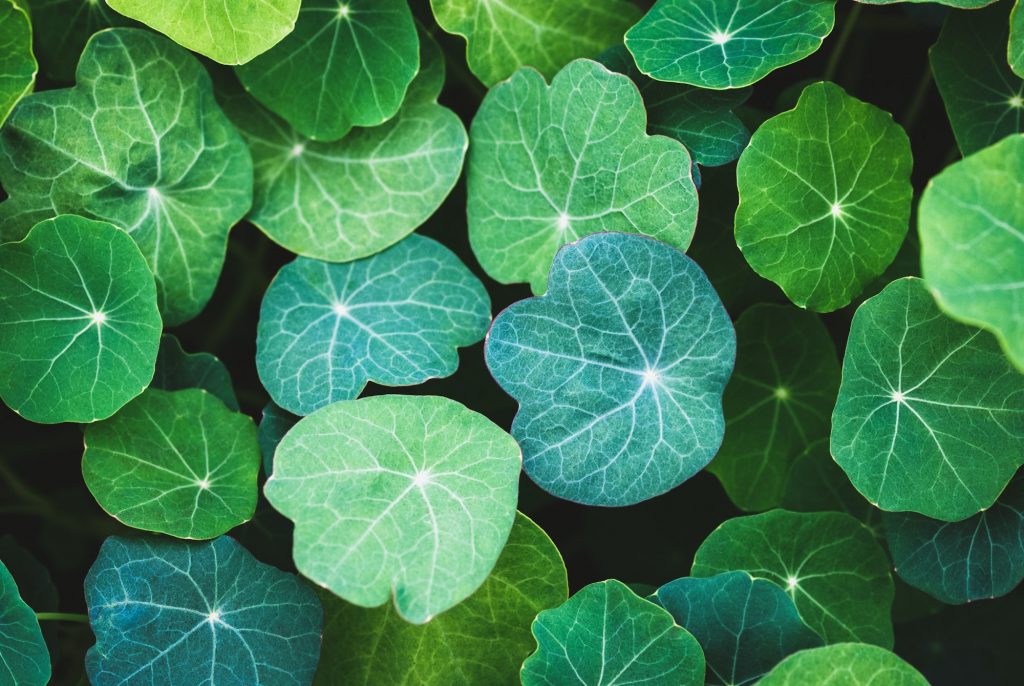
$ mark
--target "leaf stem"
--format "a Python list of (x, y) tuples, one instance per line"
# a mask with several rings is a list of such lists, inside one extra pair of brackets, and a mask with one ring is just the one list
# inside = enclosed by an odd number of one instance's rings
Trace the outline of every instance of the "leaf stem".
[(850, 11), (846, 18), (843, 29), (831, 54), (824, 73), (823, 80), (828, 81), (832, 81), (838, 68), (840, 59), (848, 43), (862, 10), (863, 6), (859, 4), (855, 4)]
[(89, 620), (88, 616), (84, 614), (72, 613), (46, 612), (40, 612), (35, 614), (38, 621), (64, 621), (88, 624)]
[(926, 59), (925, 68), (915, 90), (910, 103), (902, 119), (902, 124), (905, 131), (910, 132), (914, 127), (920, 115), (925, 99), (929, 92), (933, 79), (930, 64)]

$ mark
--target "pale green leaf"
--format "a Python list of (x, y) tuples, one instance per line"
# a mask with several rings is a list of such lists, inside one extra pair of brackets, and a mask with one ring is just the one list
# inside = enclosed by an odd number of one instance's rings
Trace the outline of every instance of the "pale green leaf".
[(0, 0), (0, 63), (2, 67), (0, 75), (0, 125), (4, 122), (11, 111), (20, 99), (32, 90), (37, 72), (37, 65), (32, 49), (33, 29), (27, 12), (13, 0)]
[(810, 684), (834, 686), (929, 686), (928, 682), (916, 669), (888, 650), (864, 643), (842, 643), (798, 652), (782, 662), (762, 680), (758, 682), (758, 686), (806, 686)]
[(1024, 78), (1024, 9), (1021, 0), (1017, 0), (1010, 15), (1010, 25), (1008, 47), (1008, 61), (1014, 73), (1019, 77)]

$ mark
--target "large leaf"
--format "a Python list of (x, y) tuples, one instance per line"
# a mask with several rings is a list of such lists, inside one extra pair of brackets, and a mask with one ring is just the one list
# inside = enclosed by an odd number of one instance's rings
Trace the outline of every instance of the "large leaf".
[(49, 682), (51, 674), (50, 656), (34, 611), (22, 599), (14, 579), (4, 564), (0, 561), (0, 667), (0, 686), (44, 686)]
[(252, 166), (242, 140), (214, 101), (209, 79), (198, 60), (168, 40), (142, 29), (113, 29), (97, 33), (88, 44), (78, 68), (76, 87), (37, 93), (23, 99), (0, 134), (0, 182), (11, 197), (0, 205), (0, 223), (5, 240), (21, 238), (34, 223), (57, 214), (72, 213), (107, 221), (126, 230), (136, 240), (156, 277), (161, 311), (167, 324), (177, 324), (196, 316), (210, 298), (223, 264), (228, 229), (248, 211), (252, 195)]
[(670, 246), (645, 237), (602, 232), (565, 247), (554, 258), (547, 294), (515, 303), (495, 319), (485, 347), (487, 365), (498, 383), (521, 404), (511, 430), (523, 449), (525, 471), (538, 485), (556, 496), (588, 504), (621, 506), (639, 502), (671, 490), (708, 464), (721, 443), (724, 425), (720, 399), (734, 363), (735, 335), (729, 318), (705, 275), (692, 260)]
[(950, 12), (937, 42), (930, 52), (930, 60), (936, 84), (942, 97), (959, 147), (965, 156), (1000, 140), (1009, 134), (1024, 131), (1024, 82), (1012, 72), (1005, 58), (1004, 46), (1007, 42), (1009, 5), (1004, 2), (985, 10), (972, 12)]
[(999, 143), (950, 166), (931, 181), (920, 201), (918, 226), (921, 242), (923, 275), (942, 309), (957, 319), (992, 331), (1018, 367), (1024, 370), (1024, 205), (1020, 202), (1024, 191), (1024, 135), (1012, 135)]
[(442, 397), (387, 395), (330, 404), (297, 423), (279, 444), (274, 459), (274, 470), (263, 491), (273, 506), (295, 523), (294, 560), (301, 573), (357, 606), (376, 607), (393, 598), (398, 613), (409, 622), (422, 623), (462, 601), (479, 588), (497, 560), (514, 521), (521, 453), (512, 438), (489, 420), (454, 401)]
[(1024, 376), (1014, 369), (990, 334), (958, 323), (944, 316), (921, 280), (910, 278), (895, 281), (860, 307), (854, 317), (843, 366), (843, 379), (832, 420), (831, 453), (846, 472), (857, 489), (875, 505), (887, 511), (914, 511), (936, 519), (958, 521), (992, 505), (1024, 459)]
[(735, 219), (736, 240), (751, 266), (760, 275), (778, 284), (796, 305), (822, 312), (832, 311), (850, 303), (870, 281), (881, 274), (894, 259), (907, 232), (911, 206), (910, 172), (912, 163), (909, 138), (888, 113), (852, 97), (832, 83), (822, 82), (805, 87), (795, 109), (773, 117), (757, 129), (736, 168), (740, 200)]
[(912, 666), (890, 651), (871, 645), (860, 643), (846, 643), (802, 651), (791, 656), (778, 665), (775, 669), (759, 682), (759, 686), (806, 686), (810, 684), (826, 684), (833, 686), (929, 686), (927, 680)]
[(453, 374), (459, 365), (457, 348), (481, 341), (490, 322), (490, 301), (484, 286), (455, 255), (437, 241), (414, 234), (379, 255), (339, 265), (301, 257), (282, 268), (264, 295), (257, 336), (257, 366), (260, 378), (277, 405), (302, 416), (334, 401), (354, 399), (370, 380), (382, 385), (403, 386)]
[(561, 686), (567, 684), (586, 686), (613, 686), (620, 684), (643, 686), (701, 686), (704, 682), (705, 662), (699, 643), (689, 632), (675, 624), (670, 614), (657, 605), (641, 598), (619, 581), (609, 580), (584, 587), (559, 607), (541, 612), (534, 621), (532, 630), (537, 642), (537, 650), (522, 665), (522, 686)]
[(221, 0), (215, 3), (204, 0), (180, 0), (176, 2), (161, 0), (105, 0), (111, 8), (164, 34), (177, 43), (222, 64), (243, 64), (272, 47), (293, 31), (298, 14), (301, 0)]
[(828, 642), (859, 641), (892, 647), (893, 631), (890, 615), (893, 598), (893, 584), (886, 555), (869, 530), (854, 518), (839, 512), (797, 513), (782, 510), (773, 510), (765, 513), (727, 520), (708, 536), (695, 554), (692, 576), (705, 577), (735, 570), (746, 571), (755, 577), (769, 580), (786, 590), (795, 603), (802, 620)]
[(119, 411), (112, 419), (87, 426), (82, 469), (87, 487), (103, 509), (128, 526), (183, 538), (206, 539), (218, 536), (253, 517), (258, 496), (257, 477), (261, 463), (254, 422), (245, 415), (229, 410), (219, 399), (204, 390), (191, 388), (173, 392), (151, 389)]
[(775, 305), (757, 305), (745, 311), (735, 324), (738, 343), (736, 368), (726, 389), (723, 404), (726, 421), (725, 437), (720, 450), (707, 469), (719, 478), (733, 502), (745, 510), (761, 510), (780, 506), (791, 465), (810, 443), (829, 436), (831, 411), (839, 387), (840, 369), (830, 334), (815, 314)]
[(377, 126), (394, 116), (419, 68), (419, 43), (415, 24), (407, 0), (304, 0), (294, 30), (272, 49), (237, 69), (239, 78), (248, 91), (269, 109), (284, 119), (298, 132), (314, 140), (339, 140), (354, 126)]
[(511, 76), (520, 67), (531, 66), (550, 79), (573, 58), (595, 56), (604, 49), (621, 41), (624, 33), (640, 16), (638, 8), (627, 0), (601, 0), (597, 2), (579, 2), (575, 0), (525, 0), (486, 2), (475, 0), (431, 0), (431, 6), (437, 22), (445, 31), (465, 37), (467, 44), (467, 62), (473, 73), (489, 87)]
[(835, 0), (659, 0), (648, 14), (626, 34), (626, 45), (635, 58), (640, 70), (656, 79), (716, 89), (737, 88), (752, 84), (774, 70), (802, 59), (816, 51), (831, 31), (835, 20)]
[(62, 216), (39, 223), (22, 241), (0, 245), (0, 398), (24, 418), (42, 423), (87, 422), (107, 418), (146, 388), (153, 376), (161, 332), (155, 283), (140, 250), (128, 235), (113, 226), (75, 216)]
[(66, 83), (74, 81), (76, 65), (89, 38), (98, 31), (109, 27), (138, 25), (134, 21), (114, 11), (101, 0), (21, 0), (29, 8), (34, 29), (34, 45), (37, 58), (43, 71), (56, 82)]
[(85, 595), (96, 643), (86, 655), (86, 668), (92, 686), (118, 686), (144, 683), (148, 686), (181, 686), (185, 684), (291, 686), (311, 684), (319, 656), (323, 614), (319, 601), (311, 589), (298, 578), (257, 561), (246, 549), (227, 536), (203, 543), (184, 543), (161, 538), (131, 539), (110, 536), (104, 543), (85, 581)]
[(324, 655), (317, 673), (316, 686), (396, 684), (417, 684), (423, 686), (518, 686), (521, 664), (535, 646), (529, 625), (540, 611), (562, 604), (568, 597), (566, 571), (558, 550), (544, 532), (524, 515), (518, 514), (500, 558), (485, 582), (472, 596), (423, 625), (408, 624), (391, 607), (363, 608), (346, 603), (326, 591), (320, 594), (325, 607)]
[(37, 64), (32, 51), (32, 26), (27, 12), (14, 0), (0, 0), (0, 62), (3, 66), (0, 76), (0, 124), (3, 123), (17, 102), (32, 89), (37, 71)]
[(691, 160), (684, 146), (676, 140), (646, 134), (646, 115), (639, 92), (630, 79), (589, 60), (576, 60), (559, 72), (548, 87), (540, 73), (527, 68), (490, 90), (472, 123), (468, 180), (468, 214), (470, 242), (481, 265), (493, 279), (503, 283), (529, 281), (534, 293), (544, 293), (553, 256), (561, 245), (602, 230), (646, 233), (683, 250), (690, 244), (696, 219), (697, 197), (690, 170)]
[(188, 353), (182, 348), (179, 340), (173, 334), (165, 334), (161, 340), (152, 387), (168, 391), (180, 390), (188, 388), (201, 388), (216, 396), (231, 410), (238, 411), (239, 406), (228, 369), (220, 359), (209, 353)]

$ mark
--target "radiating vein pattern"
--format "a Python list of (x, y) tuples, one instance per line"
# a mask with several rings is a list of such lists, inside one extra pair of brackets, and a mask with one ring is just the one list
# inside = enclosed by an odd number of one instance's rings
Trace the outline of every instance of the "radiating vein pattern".
[(306, 686), (311, 683), (319, 657), (323, 612), (315, 593), (297, 577), (259, 562), (244, 548), (228, 536), (202, 543), (184, 543), (161, 538), (128, 539), (114, 536), (105, 541), (84, 583), (89, 619), (97, 643), (86, 654), (86, 671), (93, 686), (181, 686), (188, 683), (198, 686)]
[(890, 651), (879, 647), (862, 643), (845, 643), (801, 651), (790, 656), (759, 682), (759, 686), (805, 686), (809, 684), (837, 686), (929, 686), (929, 682), (912, 666)]
[(735, 360), (735, 335), (727, 314), (705, 275), (693, 261), (670, 246), (645, 237), (603, 232), (561, 249), (554, 261), (547, 295), (518, 302), (497, 317), (487, 338), (486, 364), (501, 387), (521, 404), (511, 431), (523, 449), (525, 470), (538, 485), (556, 496), (588, 504), (626, 506), (664, 493), (687, 479), (709, 463), (721, 443), (724, 427), (720, 397)]
[(900, 279), (860, 307), (854, 317), (843, 365), (843, 379), (832, 421), (831, 451), (856, 488), (875, 505), (887, 511), (911, 511), (947, 521), (961, 520), (991, 506), (1024, 459), (1024, 376), (1006, 359), (994, 338), (986, 332), (954, 321), (941, 312), (921, 279)]
[(44, 686), (49, 682), (51, 674), (50, 656), (34, 611), (21, 598), (17, 584), (6, 566), (0, 561), (0, 686)]

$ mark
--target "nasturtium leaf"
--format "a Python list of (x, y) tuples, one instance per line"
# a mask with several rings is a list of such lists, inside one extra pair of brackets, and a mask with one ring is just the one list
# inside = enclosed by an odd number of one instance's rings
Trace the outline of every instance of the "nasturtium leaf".
[(335, 262), (349, 261), (374, 254), (396, 243), (420, 226), (442, 203), (459, 178), (468, 142), (465, 129), (454, 112), (436, 103), (443, 77), (444, 62), (438, 45), (424, 33), (420, 33), (420, 73), (413, 81), (398, 114), (381, 126), (354, 130), (337, 142), (319, 142), (306, 138), (244, 94), (225, 94), (225, 108), (249, 145), (255, 162), (255, 192), (253, 210), (247, 218), (276, 243), (300, 255)]
[(211, 539), (252, 518), (258, 495), (257, 480), (260, 458), (255, 425), (248, 416), (232, 411), (206, 390), (193, 388), (176, 391), (150, 389), (108, 420), (87, 426), (82, 469), (87, 487), (104, 510), (128, 526), (190, 539)]
[(136, 244), (126, 233), (108, 224), (66, 214), (37, 224), (23, 240), (0, 245), (0, 399), (28, 420), (44, 423), (71, 422), (85, 423), (107, 418), (146, 388), (153, 376), (162, 327), (153, 276)]
[(960, 9), (977, 9), (992, 4), (998, 0), (855, 0), (859, 3), (871, 5), (885, 5), (909, 3), (914, 4), (937, 4)]
[(691, 174), (691, 159), (684, 146), (675, 139), (647, 135), (645, 110), (638, 89), (629, 78), (590, 60), (575, 60), (557, 74), (549, 87), (537, 71), (525, 68), (489, 91), (472, 123), (467, 183), (469, 234), (472, 248), (485, 271), (499, 283), (529, 282), (534, 293), (544, 293), (553, 256), (560, 246), (597, 231), (622, 231), (648, 234), (685, 251), (694, 231), (698, 200)]
[(74, 81), (76, 65), (89, 38), (98, 31), (111, 27), (138, 25), (134, 21), (114, 11), (102, 0), (22, 0), (29, 8), (34, 30), (34, 45), (37, 59), (44, 73), (57, 82), (65, 83)]
[(557, 548), (538, 526), (519, 513), (499, 559), (484, 584), (470, 597), (421, 626), (405, 622), (390, 605), (378, 608), (362, 608), (349, 604), (326, 591), (320, 593), (325, 609), (324, 653), (315, 680), (315, 686), (410, 684), (425, 686), (518, 686), (521, 664), (536, 646), (529, 625), (540, 611), (563, 604), (568, 596), (566, 569)]
[(261, 420), (259, 424), (257, 437), (261, 453), (264, 472), (269, 477), (273, 470), (273, 459), (277, 446), (286, 434), (300, 418), (288, 412), (271, 401), (263, 408)]
[(700, 686), (704, 684), (705, 662), (700, 645), (690, 633), (676, 624), (669, 613), (661, 607), (638, 596), (621, 582), (610, 580), (587, 585), (558, 607), (541, 612), (533, 622), (532, 630), (538, 649), (522, 664), (522, 686), (561, 686), (567, 684), (586, 686), (614, 686), (620, 684), (643, 686)]
[(776, 69), (798, 61), (815, 52), (832, 29), (835, 21), (835, 0), (659, 0), (643, 19), (627, 32), (625, 42), (641, 71), (658, 80), (689, 84), (705, 88), (723, 89), (744, 87), (754, 83)]
[(306, 576), (357, 606), (376, 607), (393, 598), (398, 613), (407, 621), (421, 624), (470, 596), (482, 584), (498, 558), (512, 527), (517, 499), (521, 452), (513, 439), (486, 418), (445, 397), (388, 395), (334, 403), (302, 419), (281, 441), (274, 456), (274, 470), (263, 491), (272, 505), (295, 523), (294, 557), (297, 568)]
[(854, 315), (843, 365), (843, 379), (832, 420), (831, 451), (857, 489), (876, 506), (886, 511), (912, 511), (937, 519), (956, 522), (991, 506), (1024, 459), (1024, 378), (1005, 357), (994, 338), (987, 332), (955, 322), (941, 312), (921, 279), (909, 278), (894, 281), (881, 293), (865, 302)]
[(597, 2), (579, 2), (575, 0), (517, 0), (513, 3), (472, 0), (431, 0), (431, 8), (438, 23), (446, 32), (462, 36), (467, 41), (467, 60), (470, 70), (488, 87), (509, 77), (520, 67), (532, 67), (549, 79), (574, 58), (595, 56), (606, 48), (622, 41), (624, 32), (640, 17), (640, 11), (630, 0), (601, 0)]
[(305, 415), (334, 401), (354, 399), (369, 381), (391, 386), (415, 385), (434, 377), (447, 377), (456, 371), (459, 362), (457, 348), (481, 341), (490, 323), (490, 301), (484, 286), (450, 250), (430, 238), (413, 234), (380, 254), (340, 265), (300, 257), (282, 268), (269, 287), (263, 299), (257, 336), (257, 367), (261, 380), (276, 403), (293, 414)]
[(706, 685), (742, 686), (755, 682), (788, 655), (799, 650), (821, 646), (823, 640), (802, 621), (793, 600), (780, 588), (766, 579), (755, 579), (745, 572), (736, 571), (705, 578), (681, 578), (660, 587), (651, 599), (666, 609), (679, 625), (691, 633), (701, 645), (707, 665)]
[(941, 308), (956, 319), (990, 330), (1001, 343), (1006, 353), (1019, 368), (1024, 369), (1024, 205), (1024, 135), (1017, 134), (950, 166), (932, 180), (922, 196), (918, 216), (923, 275)]
[(762, 510), (780, 506), (791, 465), (812, 441), (829, 437), (831, 411), (839, 388), (840, 370), (831, 336), (816, 314), (788, 307), (773, 305), (756, 305), (743, 313), (735, 324), (738, 342), (736, 367), (723, 398), (726, 427), (722, 446), (708, 468), (722, 483), (731, 500), (743, 510)]
[(1008, 49), (1008, 61), (1012, 70), (1018, 76), (1024, 79), (1024, 8), (1024, 4), (1021, 0), (1017, 0), (1011, 12), (1010, 21)]
[(46, 611), (56, 611), (59, 599), (58, 592), (48, 569), (29, 551), (17, 542), (13, 536), (5, 533), (0, 539), (0, 559), (17, 584), (22, 600), (37, 612)]
[(1004, 2), (979, 12), (949, 12), (938, 40), (929, 53), (932, 71), (960, 150), (967, 156), (1002, 139), (1007, 135), (1024, 131), (1024, 81), (1012, 72), (1005, 58), (1005, 47), (1007, 43), (1009, 5)]
[(708, 536), (695, 554), (692, 576), (705, 577), (735, 570), (746, 571), (756, 578), (764, 578), (782, 587), (794, 601), (803, 621), (829, 643), (855, 640), (890, 647), (893, 643), (893, 630), (890, 615), (893, 598), (893, 583), (885, 553), (870, 531), (863, 524), (847, 514), (836, 512), (799, 513), (782, 510), (727, 520)]
[(51, 674), (50, 656), (34, 611), (22, 599), (14, 579), (4, 564), (0, 561), (0, 668), (0, 686), (44, 686), (49, 682)]
[(672, 489), (706, 466), (720, 445), (724, 428), (721, 397), (735, 360), (735, 334), (727, 313), (701, 269), (681, 252), (657, 240), (629, 234), (600, 233), (564, 247), (554, 258), (547, 294), (515, 303), (495, 319), (485, 346), (487, 366), (501, 387), (520, 403), (511, 431), (523, 450), (525, 471), (539, 486), (559, 497), (591, 505), (621, 506), (637, 503)]
[(86, 669), (92, 686), (114, 686), (142, 683), (152, 686), (181, 686), (185, 684), (287, 686), (311, 684), (320, 652), (323, 611), (315, 593), (297, 577), (259, 562), (243, 547), (228, 536), (196, 544), (154, 537), (135, 539), (111, 537), (105, 541), (84, 583), (91, 627), (97, 642), (86, 654)]
[(238, 411), (239, 407), (229, 372), (221, 360), (209, 353), (188, 353), (184, 351), (179, 340), (172, 334), (165, 334), (161, 339), (154, 377), (151, 384), (153, 388), (170, 391), (192, 388), (204, 389), (219, 399), (231, 410)]
[(735, 219), (735, 239), (754, 271), (779, 285), (796, 305), (827, 313), (849, 304), (871, 280), (880, 275), (895, 257), (908, 230), (912, 193), (910, 178), (912, 160), (909, 139), (890, 114), (846, 94), (840, 87), (825, 81), (805, 87), (795, 109), (773, 117), (757, 129), (740, 158), (736, 172), (740, 200)]
[(10, 197), (0, 205), (0, 226), (5, 240), (20, 239), (33, 224), (56, 214), (71, 213), (107, 221), (126, 230), (138, 243), (156, 277), (160, 304), (165, 322), (172, 325), (193, 318), (209, 300), (223, 265), (228, 229), (248, 211), (252, 196), (252, 166), (243, 142), (215, 102), (208, 76), (197, 59), (165, 38), (141, 29), (111, 29), (94, 34), (82, 55), (75, 87), (36, 93), (23, 99), (0, 134), (0, 181)]
[(238, 77), (247, 90), (266, 107), (285, 120), (298, 132), (315, 140), (339, 140), (354, 126), (377, 126), (394, 116), (419, 68), (419, 45), (416, 26), (406, 0), (304, 0), (294, 30), (270, 50), (237, 69)]
[(0, 124), (2, 124), (18, 101), (32, 89), (37, 71), (37, 63), (32, 51), (32, 26), (27, 11), (14, 0), (0, 0), (0, 62), (3, 66), (0, 75)]
[(1024, 577), (1024, 473), (1015, 477), (992, 507), (963, 521), (953, 523), (935, 520), (912, 513), (886, 513), (884, 517), (886, 537), (896, 571), (904, 581), (947, 604), (957, 604), (1005, 595), (1015, 588)]
[(877, 646), (861, 643), (843, 643), (798, 652), (790, 656), (759, 682), (757, 686), (805, 686), (809, 684), (833, 686), (929, 686), (928, 681), (912, 666), (893, 653)]
[(178, 2), (167, 2), (163, 0), (105, 0), (112, 9), (165, 35), (177, 43), (222, 64), (243, 64), (271, 48), (293, 31), (300, 7), (300, 0), (221, 0), (215, 3), (204, 0), (182, 0)]

